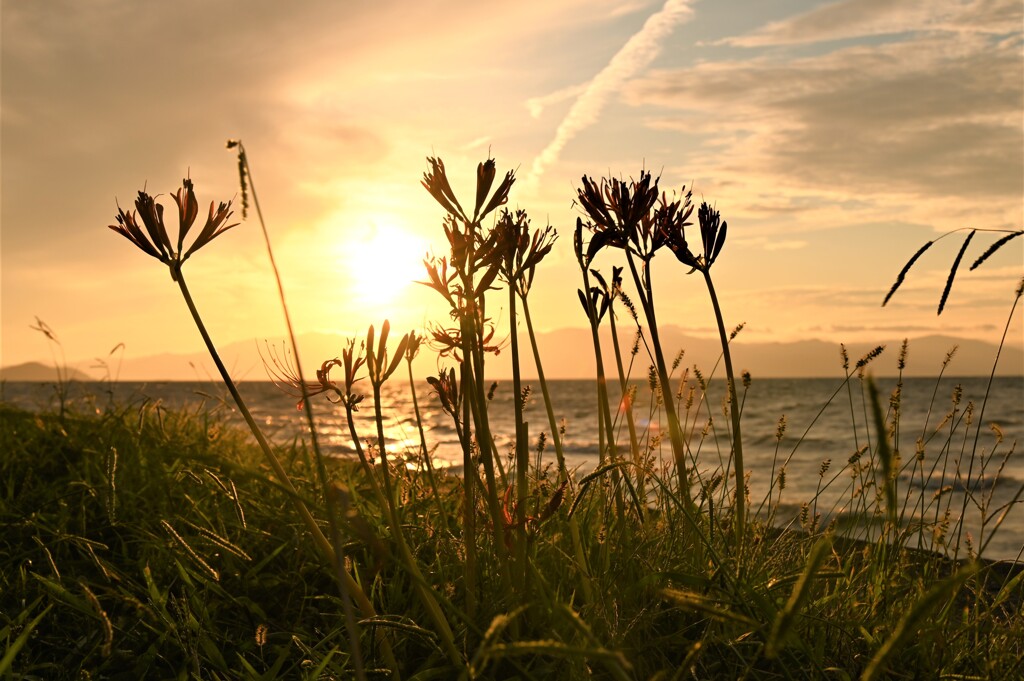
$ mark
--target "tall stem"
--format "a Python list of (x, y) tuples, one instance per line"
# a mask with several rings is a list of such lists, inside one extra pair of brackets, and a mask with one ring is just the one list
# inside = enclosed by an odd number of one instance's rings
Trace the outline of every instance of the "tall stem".
[(463, 488), (464, 492), (463, 511), (463, 543), (466, 552), (465, 573), (465, 581), (467, 612), (471, 617), (476, 613), (476, 566), (477, 544), (476, 521), (476, 495), (478, 472), (475, 464), (472, 459), (472, 447), (466, 430), (471, 418), (471, 407), (470, 400), (465, 391), (472, 382), (470, 376), (471, 368), (467, 359), (460, 364), (460, 391), (462, 395), (462, 421), (464, 425), (460, 427), (459, 420), (452, 415), (463, 452)]
[[(607, 387), (607, 379), (605, 371), (599, 333), (599, 324), (598, 311), (589, 295), (585, 295), (588, 317), (591, 329), (596, 365), (598, 395), (599, 419), (599, 441), (601, 445), (599, 452), (599, 464), (612, 463), (617, 463), (619, 459), (611, 415)], [(619, 472), (616, 468), (611, 475), (615, 491), (616, 508), (620, 518), (623, 514), (624, 504), (621, 488), (619, 484)], [(587, 268), (583, 268), (584, 291), (589, 292), (591, 287)], [(607, 442), (600, 436), (602, 433), (607, 438)], [(607, 447), (607, 458), (604, 454)]]
[(640, 498), (646, 503), (645, 478), (644, 462), (639, 446), (633, 413), (632, 402), (630, 398), (620, 348), (615, 320), (614, 299), (609, 307), (609, 322), (616, 365), (619, 377), (620, 391), (620, 410), (624, 411), (630, 440), (630, 446), (633, 456), (636, 480), (636, 487)]
[(719, 330), (727, 378), (732, 426), (736, 476), (735, 527), (738, 542), (737, 546), (742, 547), (745, 533), (746, 512), (745, 503), (745, 472), (743, 456), (740, 409), (737, 396), (735, 379), (729, 341), (725, 328), (720, 305), (712, 281), (709, 270), (705, 268), (703, 272), (714, 310)]
[[(262, 212), (244, 145), (239, 141), (239, 156), (244, 168), (264, 239), (268, 256), (275, 280), (294, 359), (312, 446), (326, 506), (330, 531), (338, 566), (344, 566), (343, 545), (337, 523), (337, 511), (334, 497), (329, 488), (329, 479), (318, 440), (318, 436), (307, 386), (304, 377), (299, 350), (279, 270), (277, 266), (265, 221)], [(341, 595), (346, 623), (347, 632), (352, 643), (353, 666), (358, 679), (365, 679), (357, 623), (352, 612), (349, 596), (343, 588)]]
[(451, 662), (458, 668), (464, 667), (464, 662), (454, 643), (454, 635), (438, 604), (435, 594), (422, 574), (417, 561), (405, 540), (400, 519), (395, 505), (386, 451), (381, 404), (381, 383), (373, 380), (374, 408), (379, 450), (388, 514), (394, 540), (406, 569), (416, 584), (416, 589), (421, 601), (437, 630), (441, 645)]
[(494, 456), (487, 412), (486, 397), (484, 393), (484, 375), (482, 341), (482, 335), (473, 318), (474, 312), (470, 310), (461, 315), (464, 361), (467, 368), (466, 376), (469, 380), (464, 386), (464, 399), (470, 400), (478, 450), (484, 468), (487, 485), (485, 491), (488, 508), (492, 521), (495, 547), (500, 547), (503, 542), (503, 519), (497, 493), (497, 481), (495, 475)]
[(526, 296), (522, 300), (522, 307), (533, 354), (547, 414), (553, 444), (556, 454), (558, 466), (560, 483), (567, 480), (568, 476), (560, 434), (553, 409), (553, 405), (547, 385)]
[(515, 281), (511, 280), (508, 285), (509, 297), (509, 312), (513, 381), (513, 394), (516, 441), (516, 525), (517, 529), (516, 558), (518, 567), (516, 576), (520, 589), (525, 589), (527, 572), (526, 562), (527, 558), (526, 533), (527, 479), (529, 460), (529, 443), (527, 439), (527, 427), (523, 415), (522, 390), (516, 312), (516, 300)]
[(441, 521), (446, 532), (448, 531), (450, 526), (448, 516), (443, 506), (437, 485), (433, 466), (427, 444), (420, 410), (416, 393), (416, 387), (412, 367), (412, 358), (408, 357), (406, 362), (415, 418), (420, 439), (421, 450), (427, 472), (429, 482), (438, 510)]
[[(338, 561), (337, 553), (322, 532), (295, 488), (283, 466), (274, 454), (248, 409), (235, 384), (222, 361), (189, 292), (183, 274), (177, 269), (175, 277), (187, 306), (224, 383), (251, 431), (272, 470), (285, 490), (318, 547), (336, 570), (341, 579), (344, 588), (354, 600), (365, 617), (372, 618), (377, 616), (372, 603), (352, 577)], [(393, 671), (393, 677), (398, 678), (398, 665), (387, 638), (379, 637), (385, 659)]]
[(668, 374), (660, 339), (653, 301), (653, 290), (650, 278), (649, 262), (645, 263), (643, 277), (638, 270), (632, 254), (627, 248), (626, 254), (629, 267), (641, 300), (641, 304), (648, 322), (659, 380), (669, 426), (670, 440), (677, 469), (680, 485), (680, 494), (688, 512), (696, 517), (696, 510), (690, 490), (690, 478), (680, 424), (675, 407), (674, 395)]

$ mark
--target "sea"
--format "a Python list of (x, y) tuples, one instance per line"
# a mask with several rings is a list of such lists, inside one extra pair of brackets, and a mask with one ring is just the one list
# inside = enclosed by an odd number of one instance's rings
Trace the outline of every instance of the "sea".
[[(1024, 377), (995, 377), (889, 378), (876, 379), (886, 423), (896, 428), (901, 471), (896, 483), (902, 517), (933, 524), (948, 507), (953, 516), (953, 535), (962, 509), (967, 508), (960, 537), (970, 536), (973, 550), (985, 545), (983, 557), (999, 560), (1023, 560), (1024, 552)], [(866, 381), (837, 379), (757, 379), (741, 390), (743, 443), (752, 510), (776, 509), (775, 523), (842, 520), (856, 514), (865, 492), (873, 502), (879, 490), (870, 453), (877, 438)], [(61, 388), (51, 383), (7, 382), (0, 384), (0, 401), (33, 410), (54, 410), (63, 398), (67, 410), (94, 411), (113, 405), (133, 409), (183, 409), (220, 414), (226, 421), (245, 426), (223, 385), (216, 382), (73, 382)], [(422, 465), (417, 408), (433, 466), (461, 474), (463, 453), (452, 420), (427, 382), (417, 384), (415, 405), (407, 381), (385, 384), (381, 402), (388, 454), (412, 467)], [(714, 380), (705, 391), (693, 378), (675, 387), (692, 462), (707, 480), (726, 467), (730, 456), (730, 420), (725, 410), (725, 383)], [(553, 380), (548, 385), (568, 467), (581, 476), (599, 465), (597, 384), (592, 380)], [(239, 390), (268, 439), (282, 446), (309, 440), (308, 424), (297, 399), (270, 382), (240, 382)], [(651, 451), (655, 464), (667, 464), (672, 458), (656, 392), (645, 382), (635, 384), (632, 405), (635, 427), (641, 443), (662, 442)], [(319, 443), (327, 455), (350, 458), (355, 452), (344, 409), (319, 396), (312, 398)], [(526, 411), (533, 461), (542, 468), (555, 466), (548, 417), (537, 381), (525, 381)], [(498, 453), (510, 457), (515, 433), (512, 380), (495, 385), (488, 411)], [(355, 427), (360, 440), (376, 439), (373, 398), (369, 394), (360, 404)], [(609, 388), (619, 447), (628, 452), (625, 409), (617, 383)], [(779, 490), (780, 471), (784, 469), (785, 487)], [(957, 555), (967, 554), (966, 540)]]

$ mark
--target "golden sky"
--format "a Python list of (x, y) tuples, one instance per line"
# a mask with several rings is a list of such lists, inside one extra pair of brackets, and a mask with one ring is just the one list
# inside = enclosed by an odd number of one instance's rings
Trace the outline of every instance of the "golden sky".
[[(2, 7), (2, 147), (0, 363), (51, 359), (45, 337), (30, 328), (37, 316), (55, 330), (71, 363), (105, 355), (120, 342), (129, 357), (197, 351), (202, 344), (165, 269), (106, 228), (144, 186), (167, 202), (187, 173), (202, 205), (238, 196), (235, 158), (223, 146), (228, 137), (244, 140), (298, 332), (359, 333), (387, 317), (400, 330), (444, 319), (445, 309), (432, 291), (407, 282), (422, 275), (421, 256), (430, 249), (443, 255), (442, 210), (419, 184), (429, 155), (443, 157), (458, 195), (472, 195), (476, 164), (491, 155), (518, 176), (509, 204), (558, 229), (559, 241), (538, 272), (531, 304), (537, 327), (548, 330), (586, 325), (574, 291), (581, 283), (572, 250), (575, 191), (583, 175), (630, 177), (650, 168), (668, 191), (686, 185), (721, 211), (730, 235), (714, 272), (728, 326), (744, 321), (750, 340), (869, 342), (939, 333), (998, 342), (1024, 267), (1024, 239), (1018, 239), (976, 272), (961, 271), (943, 316), (935, 308), (963, 234), (943, 239), (922, 258), (888, 308), (879, 304), (903, 264), (923, 242), (953, 228), (1020, 229), (1024, 223), (1024, 14), (1019, 0), (706, 1), (347, 2), (68, 0), (4, 0)], [(251, 219), (200, 251), (186, 266), (189, 284), (216, 341), (223, 343), (281, 336), (284, 330), (258, 225)], [(666, 255), (654, 260), (659, 319), (702, 337), (715, 333), (703, 284)], [(965, 264), (996, 238), (979, 233)], [(1024, 331), (1018, 311), (1010, 342), (1020, 348)], [(595, 265), (607, 272), (620, 262), (605, 253)], [(500, 303), (489, 308), (507, 325)]]

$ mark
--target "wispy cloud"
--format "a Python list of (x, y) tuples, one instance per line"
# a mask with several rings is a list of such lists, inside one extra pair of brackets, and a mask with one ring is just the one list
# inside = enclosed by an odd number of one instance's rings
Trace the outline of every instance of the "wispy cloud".
[(539, 118), (547, 107), (578, 97), (587, 89), (587, 84), (585, 83), (566, 87), (545, 95), (528, 99), (526, 105), (532, 118)]
[(889, 35), (922, 30), (958, 33), (986, 33), (1007, 34), (1020, 29), (1020, 0), (907, 0), (897, 3), (890, 0), (842, 0), (818, 7), (785, 20), (771, 23), (749, 34), (724, 39), (719, 43), (736, 46), (751, 47), (803, 44), (870, 36)]
[(553, 140), (534, 160), (527, 181), (527, 187), (534, 191), (547, 168), (556, 161), (567, 144), (581, 132), (595, 122), (610, 96), (617, 92), (627, 80), (651, 64), (660, 52), (662, 41), (671, 34), (674, 28), (691, 17), (690, 0), (667, 0), (660, 10), (649, 17), (640, 30), (631, 37), (602, 70), (588, 83), (558, 127)]

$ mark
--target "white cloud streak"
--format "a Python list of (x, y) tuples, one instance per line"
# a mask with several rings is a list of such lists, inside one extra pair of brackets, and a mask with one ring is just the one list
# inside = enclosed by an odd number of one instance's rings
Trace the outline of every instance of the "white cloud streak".
[(554, 138), (534, 160), (526, 184), (529, 191), (534, 191), (545, 171), (556, 161), (567, 144), (580, 133), (596, 121), (610, 96), (617, 92), (626, 81), (651, 64), (660, 52), (662, 42), (679, 25), (691, 17), (690, 0), (667, 0), (660, 10), (649, 17), (640, 30), (631, 37), (602, 70), (588, 84), (576, 100), (556, 131)]

